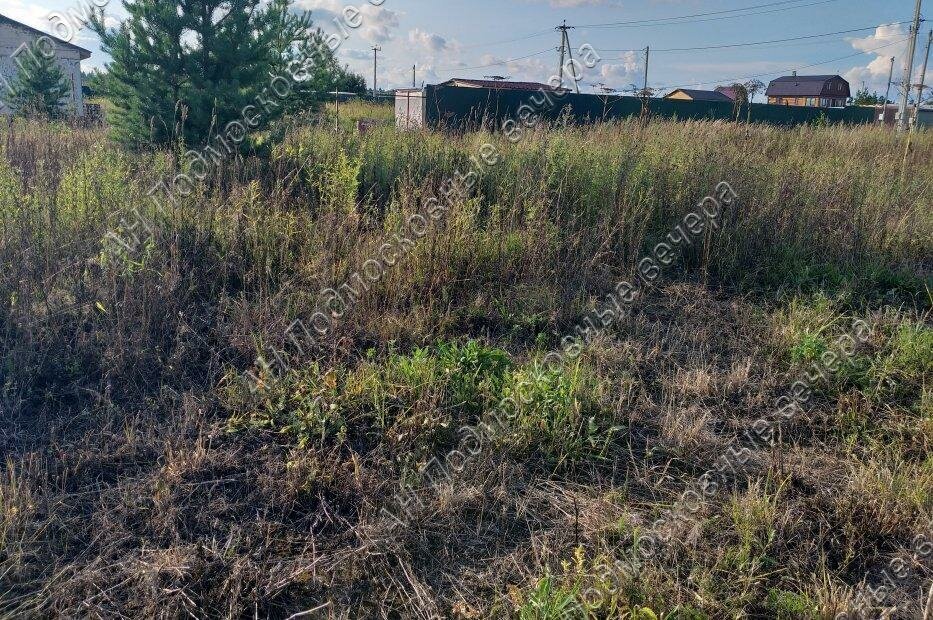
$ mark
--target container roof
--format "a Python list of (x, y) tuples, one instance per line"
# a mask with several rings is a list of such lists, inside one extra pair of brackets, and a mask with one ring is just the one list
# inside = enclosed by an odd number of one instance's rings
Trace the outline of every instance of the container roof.
[(550, 85), (536, 82), (468, 79), (455, 78), (439, 84), (442, 86), (456, 86), (461, 85), (469, 87), (508, 90), (537, 91), (541, 90), (554, 91), (561, 91), (566, 89), (557, 88)]

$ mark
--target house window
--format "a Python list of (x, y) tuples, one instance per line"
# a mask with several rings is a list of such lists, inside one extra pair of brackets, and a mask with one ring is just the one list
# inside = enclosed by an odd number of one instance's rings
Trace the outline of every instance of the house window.
[(829, 105), (829, 103), (828, 99), (824, 98), (821, 98), (820, 102), (820, 106), (823, 107), (828, 107)]

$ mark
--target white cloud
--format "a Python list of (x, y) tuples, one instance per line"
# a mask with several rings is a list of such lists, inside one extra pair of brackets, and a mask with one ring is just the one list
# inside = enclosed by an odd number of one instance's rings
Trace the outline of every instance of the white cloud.
[[(343, 0), (298, 0), (295, 4), (295, 8), (311, 11), (315, 24), (330, 32), (340, 29), (350, 32), (357, 32), (361, 38), (373, 43), (383, 43), (392, 39), (394, 35), (394, 31), (399, 25), (398, 13), (382, 6), (376, 6), (368, 2), (363, 3), (359, 6), (353, 5), (346, 5)], [(354, 7), (359, 11), (359, 15), (345, 12), (347, 6)], [(359, 23), (358, 28), (353, 28), (353, 23)], [(338, 26), (335, 20), (339, 21), (342, 26)]]
[(17, 21), (30, 26), (47, 32), (51, 32), (51, 25), (48, 19), (50, 10), (40, 5), (20, 0), (4, 0), (3, 14)]
[[(507, 76), (513, 81), (533, 81), (545, 83), (556, 73), (557, 61), (553, 67), (539, 58), (531, 58), (516, 60), (512, 60), (491, 54), (485, 54), (479, 58), (479, 65), (492, 65), (481, 70), (470, 70), (474, 74), (482, 70), (487, 74), (501, 74)], [(457, 77), (469, 77), (465, 75)]]
[(626, 52), (625, 55), (617, 60), (622, 62), (601, 63), (599, 66), (599, 76), (602, 81), (606, 82), (607, 86), (619, 89), (623, 89), (636, 80), (639, 76), (641, 67), (639, 54), (635, 52)]
[(620, 0), (549, 0), (549, 4), (553, 7), (558, 8), (576, 8), (588, 6), (605, 6), (621, 8), (622, 4)]
[[(385, 74), (381, 79), (392, 88), (408, 88), (412, 86), (412, 74), (411, 67), (400, 67), (394, 66), (389, 68)], [(416, 72), (416, 86), (420, 86), (422, 83), (433, 84), (443, 80), (436, 71), (434, 65), (422, 65), (418, 64)]]
[(333, 26), (333, 20), (339, 18), (344, 7), (339, 0), (298, 0), (294, 5), (298, 10), (311, 11), (315, 24), (323, 28), (328, 25)]
[(437, 34), (424, 31), (419, 28), (416, 28), (408, 32), (408, 39), (410, 43), (435, 54), (457, 47), (456, 44), (442, 36)]
[(341, 48), (340, 53), (346, 60), (364, 61), (369, 60), (372, 56), (372, 51), (345, 48)]
[[(22, 0), (4, 0), (2, 11), (5, 16), (69, 42), (92, 50), (99, 42), (98, 37), (79, 19), (87, 14), (85, 6), (79, 4), (78, 0), (72, 0), (51, 10), (45, 6)], [(106, 7), (104, 22), (106, 26), (112, 28), (118, 25), (119, 21), (111, 14), (114, 10), (123, 13), (118, 0), (110, 0)], [(106, 59), (102, 54), (95, 53), (90, 61), (83, 61), (84, 65), (101, 66)], [(54, 15), (56, 20), (49, 19)]]
[(367, 3), (360, 9), (363, 15), (363, 22), (361, 30), (361, 36), (370, 42), (377, 43), (385, 42), (393, 38), (393, 30), (399, 26), (398, 14), (394, 11)]
[[(870, 52), (874, 56), (867, 64), (855, 67), (847, 71), (843, 75), (850, 83), (853, 93), (861, 88), (863, 83), (870, 90), (883, 93), (886, 89), (891, 57), (896, 57), (895, 65), (894, 82), (897, 83), (901, 78), (906, 60), (908, 43), (905, 39), (909, 36), (906, 28), (901, 24), (879, 26), (872, 35), (862, 38), (855, 38), (849, 39), (849, 43), (858, 51)], [(892, 88), (892, 98), (896, 88)]]

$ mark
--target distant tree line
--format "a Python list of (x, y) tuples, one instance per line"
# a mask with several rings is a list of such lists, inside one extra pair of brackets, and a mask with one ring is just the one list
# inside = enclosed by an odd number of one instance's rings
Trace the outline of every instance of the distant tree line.
[(864, 86), (859, 90), (858, 90), (852, 99), (852, 105), (861, 106), (866, 106), (881, 105), (887, 103), (893, 103), (890, 101), (886, 101), (884, 96), (876, 92), (871, 92)]

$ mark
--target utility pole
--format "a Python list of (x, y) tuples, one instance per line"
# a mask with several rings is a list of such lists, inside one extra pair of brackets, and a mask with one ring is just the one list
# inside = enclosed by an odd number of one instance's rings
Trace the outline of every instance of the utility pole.
[(568, 30), (575, 28), (572, 26), (567, 26), (565, 19), (563, 24), (555, 28), (561, 32), (561, 44), (559, 49), (560, 55), (558, 76), (559, 80), (558, 87), (563, 87), (563, 76), (565, 57), (569, 55), (571, 72), (573, 72), (575, 93), (579, 94), (579, 77), (577, 76), (572, 54), (572, 50), (570, 44)]
[(412, 70), (412, 88), (416, 88), (416, 65), (413, 65)]
[(883, 104), (887, 106), (889, 100), (889, 96), (892, 82), (893, 78), (893, 71), (894, 69), (895, 57), (891, 57), (890, 63), (889, 76), (887, 87)]
[(915, 105), (915, 128), (918, 128), (919, 112), (925, 86), (926, 73), (927, 69), (931, 45), (933, 42), (933, 29), (929, 33), (925, 56), (921, 72), (921, 77), (917, 87), (917, 99)]
[(909, 92), (911, 87), (911, 75), (920, 23), (922, 0), (916, 0), (915, 13), (913, 21), (907, 55), (905, 59), (904, 76), (902, 84), (903, 90), (899, 108), (899, 113), (898, 130), (903, 132), (908, 126), (908, 121), (907, 116)]
[(374, 46), (370, 49), (372, 49), (374, 55), (373, 78), (373, 99), (376, 100), (377, 84), (377, 53), (383, 49), (379, 46)]
[(569, 35), (565, 34), (565, 37), (567, 37), (567, 50), (569, 58), (571, 71), (573, 72), (573, 83), (576, 94), (580, 94), (579, 87), (579, 82), (580, 76), (577, 75), (576, 68), (573, 57), (569, 39)]
[(882, 103), (882, 112), (880, 116), (881, 126), (886, 125), (887, 107), (889, 102), (889, 98), (893, 77), (893, 73), (895, 61), (895, 57), (892, 56), (890, 60), (889, 76), (886, 90), (883, 102)]
[(645, 53), (645, 64), (644, 87), (643, 94), (646, 99), (648, 96), (648, 75), (650, 52), (650, 46), (646, 46)]

